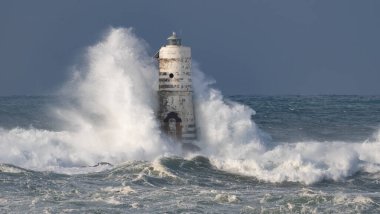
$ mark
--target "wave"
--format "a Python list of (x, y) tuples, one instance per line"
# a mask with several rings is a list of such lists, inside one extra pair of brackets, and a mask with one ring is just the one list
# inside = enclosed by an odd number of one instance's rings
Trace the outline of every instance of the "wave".
[(251, 157), (229, 158), (222, 158), (215, 156), (211, 156), (211, 162), (220, 169), (242, 174), (256, 177), (262, 180), (272, 182), (282, 182), (286, 181), (299, 182), (310, 184), (324, 180), (331, 180), (338, 181), (353, 175), (358, 172), (376, 173), (380, 172), (380, 159), (377, 154), (380, 150), (380, 142), (355, 143), (333, 142), (301, 142), (299, 143), (291, 143), (277, 146), (273, 149), (256, 156)]
[[(111, 28), (106, 33), (103, 40), (87, 49), (83, 63), (74, 67), (72, 78), (59, 93), (68, 100), (65, 105), (57, 106), (53, 110), (58, 118), (56, 122), (65, 127), (64, 131), (52, 131), (37, 129), (0, 129), (0, 163), (8, 163), (30, 169), (62, 171), (70, 174), (70, 167), (75, 172), (81, 171), (81, 166), (92, 166), (99, 162), (119, 164), (135, 160), (170, 162), (159, 157), (174, 156), (182, 156), (181, 151), (161, 133), (155, 114), (157, 110), (157, 97), (156, 93), (158, 73), (152, 58), (147, 52), (147, 44), (133, 33), (133, 29)], [(199, 139), (197, 143), (201, 150), (199, 154), (209, 158), (210, 164), (221, 170), (255, 177), (261, 180), (272, 182), (292, 181), (310, 184), (326, 179), (341, 180), (359, 171), (374, 173), (380, 172), (380, 159), (377, 155), (380, 151), (380, 130), (371, 141), (354, 143), (336, 142), (303, 142), (289, 143), (268, 147), (264, 132), (259, 129), (251, 118), (255, 111), (247, 106), (225, 99), (221, 92), (211, 87), (212, 83), (200, 70), (196, 63), (193, 68), (193, 77), (195, 109)], [(157, 171), (175, 177), (177, 172), (169, 171), (163, 172), (166, 167)], [(196, 164), (191, 155), (186, 158), (194, 161), (189, 163), (183, 160), (182, 166)], [(208, 167), (208, 163), (203, 160), (198, 162)], [(146, 175), (142, 173), (141, 180)]]
[(0, 164), (0, 173), (10, 173), (14, 174), (19, 173), (25, 173), (29, 172), (29, 170), (9, 164)]

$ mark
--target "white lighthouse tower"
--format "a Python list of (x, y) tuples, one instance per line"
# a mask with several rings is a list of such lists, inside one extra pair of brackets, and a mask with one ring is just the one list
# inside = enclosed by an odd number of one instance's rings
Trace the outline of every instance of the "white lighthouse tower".
[(182, 46), (180, 38), (174, 33), (167, 39), (167, 45), (163, 46), (155, 56), (159, 62), (159, 88), (158, 92), (159, 96), (159, 110), (158, 115), (161, 125), (162, 130), (176, 142), (180, 142), (184, 146), (194, 148), (193, 141), (196, 140), (196, 131), (192, 90), (191, 67), (191, 51), (190, 47)]

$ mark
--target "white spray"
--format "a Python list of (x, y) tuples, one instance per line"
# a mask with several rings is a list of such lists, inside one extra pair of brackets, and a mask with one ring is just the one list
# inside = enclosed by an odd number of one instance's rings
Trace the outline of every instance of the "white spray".
[[(161, 134), (155, 115), (157, 98), (156, 96), (158, 73), (151, 56), (146, 53), (146, 43), (134, 35), (131, 29), (109, 29), (103, 41), (94, 46), (88, 48), (85, 63), (74, 71), (73, 77), (63, 90), (63, 94), (70, 97), (72, 101), (68, 106), (56, 108), (55, 111), (66, 125), (68, 131), (58, 132), (44, 130), (24, 129), (0, 130), (0, 163), (9, 163), (28, 168), (44, 170), (56, 167), (66, 167), (90, 165), (105, 161), (117, 164), (130, 160), (153, 160), (167, 154), (179, 154)], [(373, 141), (362, 143), (327, 142), (303, 142), (279, 145), (270, 150), (266, 148), (259, 131), (250, 117), (255, 111), (241, 104), (225, 100), (220, 92), (210, 87), (202, 72), (194, 65), (193, 76), (196, 116), (199, 133), (199, 144), (203, 155), (208, 156), (214, 165), (221, 169), (252, 176), (271, 182), (295, 181), (309, 184), (324, 179), (342, 179), (360, 170), (375, 173), (380, 172), (380, 148), (379, 135)]]

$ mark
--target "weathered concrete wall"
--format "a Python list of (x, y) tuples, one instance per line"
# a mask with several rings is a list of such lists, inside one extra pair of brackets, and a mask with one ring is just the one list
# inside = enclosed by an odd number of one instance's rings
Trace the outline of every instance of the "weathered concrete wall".
[(159, 98), (160, 106), (159, 117), (162, 128), (166, 133), (178, 142), (190, 142), (196, 139), (195, 119), (194, 114), (194, 108), (192, 98), (191, 62), (191, 48), (178, 45), (166, 45), (160, 49), (158, 54), (159, 66)]

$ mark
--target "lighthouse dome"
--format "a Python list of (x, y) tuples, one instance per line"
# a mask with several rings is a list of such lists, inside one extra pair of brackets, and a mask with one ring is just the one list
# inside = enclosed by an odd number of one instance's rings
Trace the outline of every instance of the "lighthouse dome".
[(168, 43), (166, 44), (170, 45), (174, 45), (181, 46), (181, 38), (177, 37), (176, 33), (174, 31), (170, 37), (168, 37), (167, 41), (168, 39)]

